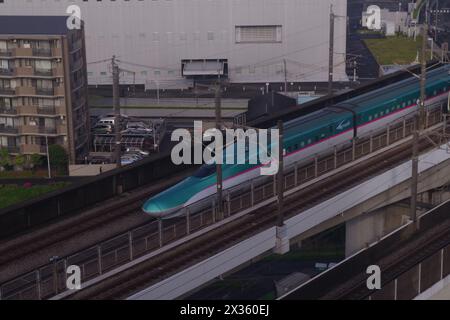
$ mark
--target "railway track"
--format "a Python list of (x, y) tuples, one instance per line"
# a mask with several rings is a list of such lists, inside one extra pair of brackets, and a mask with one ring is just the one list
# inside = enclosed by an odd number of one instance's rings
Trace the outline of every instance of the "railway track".
[[(274, 225), (276, 220), (276, 202), (252, 214), (246, 215), (210, 232), (181, 245), (170, 251), (166, 252), (106, 279), (102, 282), (75, 293), (67, 298), (71, 299), (119, 299), (124, 298), (137, 291), (169, 276), (227, 248), (234, 244)], [(285, 200), (284, 210), (286, 217), (291, 217), (340, 192), (359, 183), (363, 180), (376, 175), (411, 158), (411, 143), (409, 142), (374, 157), (349, 169), (319, 181), (309, 187), (289, 196)], [(427, 140), (421, 140), (419, 149), (423, 152), (433, 145)]]
[[(422, 234), (416, 236), (407, 243), (401, 243), (396, 247), (395, 252), (382, 258), (379, 262), (373, 261), (374, 264), (378, 264), (382, 270), (383, 280), (383, 285), (397, 278), (402, 274), (443, 248), (450, 244), (450, 219), (443, 224), (438, 226)], [(350, 300), (359, 300), (368, 298), (373, 292), (367, 289), (366, 281), (368, 275), (364, 273), (357, 276), (346, 283), (331, 291), (320, 299), (333, 300), (337, 299)]]
[[(0, 242), (0, 275), (0, 281), (5, 281), (6, 266), (12, 264), (18, 265), (23, 260), (27, 259), (28, 255), (37, 253), (48, 247), (61, 243), (78, 235), (90, 232), (93, 237), (90, 242), (95, 244), (112, 236), (105, 230), (125, 216), (135, 213), (141, 212), (141, 206), (143, 202), (149, 195), (157, 193), (171, 185), (183, 177), (173, 175), (156, 185), (144, 187), (137, 190), (132, 194), (125, 194), (122, 199), (111, 204), (105, 203), (86, 212), (76, 216), (57, 221), (48, 226), (40, 228), (31, 233), (9, 239), (4, 240)], [(122, 225), (121, 228), (128, 230), (142, 225), (144, 221), (148, 221), (152, 219), (143, 216), (138, 219), (127, 219), (128, 225)], [(40, 265), (29, 265), (29, 270), (37, 267)], [(82, 248), (74, 246), (73, 251), (76, 252)], [(99, 237), (95, 237), (93, 230), (96, 234), (103, 235)], [(190, 171), (184, 175), (190, 175)], [(83, 246), (88, 246), (92, 244), (86, 244)]]

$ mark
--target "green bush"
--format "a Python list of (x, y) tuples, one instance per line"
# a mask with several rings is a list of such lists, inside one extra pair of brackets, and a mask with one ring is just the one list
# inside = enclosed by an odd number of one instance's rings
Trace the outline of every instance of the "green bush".
[(10, 170), (12, 166), (11, 159), (7, 149), (5, 148), (0, 148), (0, 167), (2, 167), (6, 169), (6, 170)]
[(68, 173), (68, 155), (66, 151), (62, 146), (58, 145), (50, 145), (49, 148), (50, 165), (53, 171), (55, 169), (58, 175), (67, 175)]

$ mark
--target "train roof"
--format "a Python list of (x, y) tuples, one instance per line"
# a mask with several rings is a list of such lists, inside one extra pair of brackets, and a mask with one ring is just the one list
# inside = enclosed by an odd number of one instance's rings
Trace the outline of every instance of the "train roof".
[[(340, 103), (336, 106), (342, 106), (353, 109), (360, 108), (364, 109), (376, 105), (380, 105), (386, 102), (395, 100), (395, 99), (411, 92), (417, 87), (419, 86), (419, 81), (414, 77), (412, 77), (407, 79), (383, 88), (378, 89)], [(338, 122), (352, 115), (347, 112), (329, 108), (325, 108), (312, 113), (306, 116), (291, 120), (285, 123), (285, 133), (287, 136), (298, 134), (298, 128), (301, 127), (303, 132), (307, 132), (317, 128), (318, 123), (324, 121), (328, 123)], [(439, 82), (441, 79), (446, 78), (450, 81), (450, 65), (445, 65), (427, 73), (427, 85), (433, 84)]]

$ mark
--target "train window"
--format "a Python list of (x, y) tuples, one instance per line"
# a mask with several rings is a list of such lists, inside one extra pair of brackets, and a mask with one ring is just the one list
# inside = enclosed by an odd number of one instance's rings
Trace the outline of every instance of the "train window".
[(408, 100), (408, 105), (411, 105), (411, 100)]
[(389, 114), (389, 109), (388, 109), (384, 112), (387, 114)]
[(310, 144), (311, 144), (312, 140), (311, 142), (311, 139), (308, 139), (307, 143)]
[(394, 105), (391, 109), (391, 111), (392, 113), (395, 109)]
[(384, 112), (382, 110), (380, 113), (380, 116), (383, 116), (384, 114)]
[(406, 107), (406, 102), (403, 102), (402, 106), (404, 107), (402, 108)]
[(299, 149), (298, 144), (295, 144), (295, 149), (298, 150)]
[(374, 119), (378, 118), (378, 114), (377, 112), (374, 116)]
[(372, 120), (372, 116), (369, 116), (368, 119), (370, 122)]
[(201, 178), (207, 177), (215, 173), (216, 171), (216, 165), (214, 164), (210, 164), (208, 165), (204, 165), (194, 173), (194, 177)]
[(305, 146), (305, 142), (302, 141), (300, 145), (302, 146), (300, 147), (304, 147)]

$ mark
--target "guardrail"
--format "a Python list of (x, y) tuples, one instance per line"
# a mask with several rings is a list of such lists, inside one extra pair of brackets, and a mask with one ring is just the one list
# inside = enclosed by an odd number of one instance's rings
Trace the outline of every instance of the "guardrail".
[[(225, 192), (224, 197), (224, 213), (220, 215), (213, 197), (194, 204), (187, 208), (185, 216), (174, 219), (153, 221), (116, 237), (49, 264), (0, 286), (1, 299), (47, 299), (66, 290), (66, 267), (73, 264), (79, 265), (83, 283), (144, 255), (157, 250), (196, 231), (206, 228), (222, 220), (274, 197), (277, 193), (276, 176), (261, 176), (251, 181), (245, 186), (239, 186)], [(405, 119), (401, 123), (387, 127), (385, 131), (371, 136), (364, 140), (335, 147), (332, 151), (306, 159), (285, 169), (284, 190), (286, 192), (367, 155), (397, 142), (412, 134), (414, 125), (412, 119)], [(428, 127), (434, 126), (442, 120), (441, 108), (426, 113), (426, 123)], [(192, 208), (206, 208), (198, 212)]]

